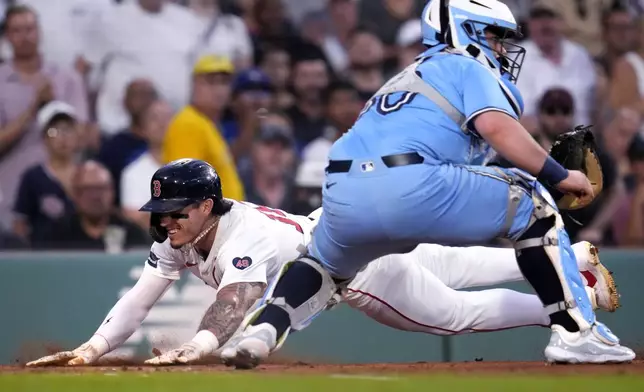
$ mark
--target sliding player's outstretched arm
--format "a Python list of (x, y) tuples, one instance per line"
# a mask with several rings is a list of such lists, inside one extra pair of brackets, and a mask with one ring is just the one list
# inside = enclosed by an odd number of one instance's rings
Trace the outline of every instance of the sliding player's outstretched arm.
[(85, 365), (94, 363), (101, 357), (124, 343), (138, 328), (149, 312), (152, 307), (171, 285), (173, 280), (160, 277), (145, 269), (135, 286), (118, 301), (110, 311), (98, 329), (90, 339), (72, 351), (64, 351), (53, 354), (28, 363), (27, 366), (70, 365)]
[(241, 324), (246, 314), (257, 300), (262, 297), (267, 284), (260, 282), (241, 282), (230, 284), (219, 290), (215, 301), (207, 310), (201, 321), (197, 333), (193, 339), (180, 347), (148, 360), (144, 363), (152, 365), (162, 365), (185, 364), (200, 360), (213, 354), (231, 338)]

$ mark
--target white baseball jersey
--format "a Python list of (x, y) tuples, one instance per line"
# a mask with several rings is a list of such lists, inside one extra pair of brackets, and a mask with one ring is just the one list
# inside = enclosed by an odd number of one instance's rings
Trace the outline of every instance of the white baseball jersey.
[(232, 283), (247, 282), (268, 283), (277, 273), (284, 262), (295, 259), (310, 240), (313, 226), (312, 220), (302, 216), (291, 215), (283, 211), (249, 203), (233, 201), (233, 206), (230, 212), (222, 216), (218, 224), (215, 238), (211, 250), (205, 260), (199, 254), (191, 244), (178, 249), (172, 249), (169, 239), (162, 243), (156, 243), (152, 245), (149, 257), (146, 262), (145, 269), (160, 277), (175, 280), (179, 279), (181, 270), (187, 268), (211, 287), (218, 289)]

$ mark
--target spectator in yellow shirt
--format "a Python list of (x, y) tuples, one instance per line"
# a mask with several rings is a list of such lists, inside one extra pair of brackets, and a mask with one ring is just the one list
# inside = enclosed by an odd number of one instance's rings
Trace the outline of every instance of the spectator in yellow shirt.
[(230, 60), (215, 56), (204, 56), (198, 60), (193, 70), (192, 81), (191, 103), (180, 111), (173, 119), (169, 127), (163, 142), (163, 159), (165, 163), (182, 158), (192, 158), (204, 160), (211, 164), (217, 171), (221, 177), (224, 197), (239, 200), (244, 200), (244, 189), (238, 175), (234, 160), (224, 139), (219, 130), (218, 124), (231, 97), (232, 79), (234, 67)]

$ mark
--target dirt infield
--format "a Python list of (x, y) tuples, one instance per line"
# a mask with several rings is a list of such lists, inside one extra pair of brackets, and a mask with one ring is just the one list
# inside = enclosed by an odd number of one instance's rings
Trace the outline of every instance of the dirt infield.
[[(568, 375), (573, 374), (616, 375), (631, 374), (644, 375), (644, 361), (636, 361), (630, 364), (612, 365), (549, 365), (544, 362), (477, 362), (445, 363), (365, 364), (340, 365), (297, 363), (263, 365), (253, 370), (239, 370), (235, 372), (268, 373), (283, 374), (287, 373), (300, 374), (344, 374), (348, 375), (367, 374), (444, 374), (456, 373), (479, 374), (545, 374)], [(232, 372), (233, 370), (222, 365), (154, 367), (134, 364), (113, 364), (108, 366), (64, 367), (29, 368), (22, 366), (0, 366), (0, 374), (15, 373), (77, 373), (94, 372), (98, 373), (117, 372), (139, 372), (143, 373), (164, 372)]]

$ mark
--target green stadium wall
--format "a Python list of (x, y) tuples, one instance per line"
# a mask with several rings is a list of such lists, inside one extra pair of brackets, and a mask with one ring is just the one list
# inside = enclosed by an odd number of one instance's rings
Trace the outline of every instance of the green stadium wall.
[[(0, 253), (0, 306), (2, 321), (0, 325), (0, 364), (17, 363), (43, 355), (49, 350), (74, 348), (90, 337), (114, 303), (136, 282), (147, 256), (147, 250), (116, 255), (97, 253)], [(362, 363), (391, 362), (505, 360), (527, 361), (543, 359), (542, 353), (549, 336), (548, 329), (533, 327), (495, 332), (444, 337), (398, 331), (378, 324), (359, 312), (343, 305), (320, 316), (312, 326), (291, 336), (281, 353), (291, 359), (337, 363)], [(190, 274), (186, 272), (152, 310), (140, 330), (131, 337), (122, 348), (109, 355), (121, 358), (150, 356), (151, 348), (169, 349), (192, 337), (203, 313), (215, 298), (215, 291)], [(601, 256), (605, 265), (614, 272), (622, 297), (622, 308), (613, 314), (599, 312), (600, 318), (627, 344), (636, 349), (644, 348), (644, 283), (644, 251), (603, 250)], [(500, 286), (529, 292), (527, 285), (521, 283)], [(432, 307), (432, 298), (418, 298), (419, 305)]]

